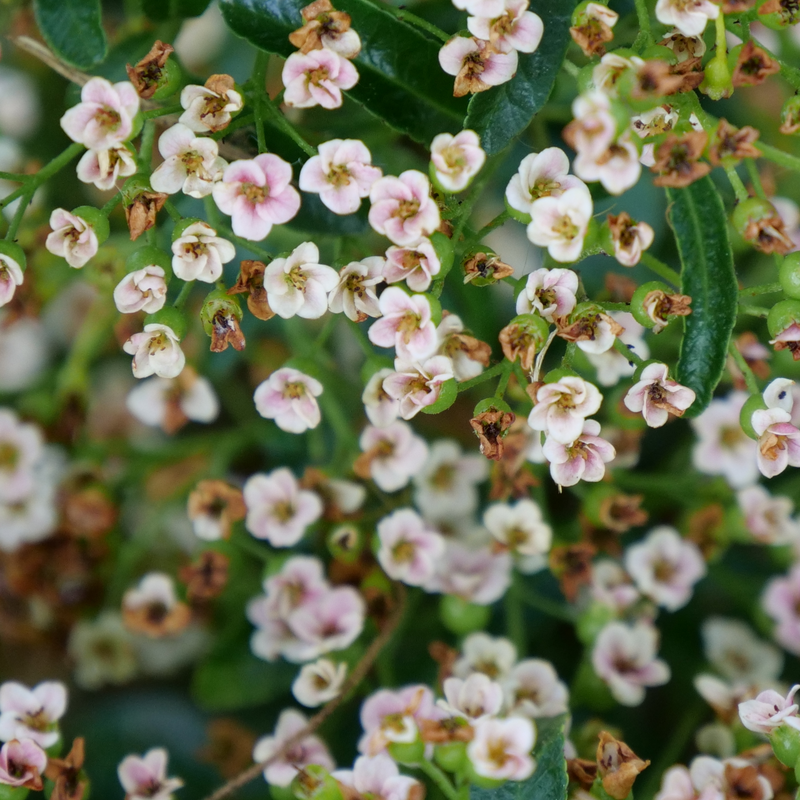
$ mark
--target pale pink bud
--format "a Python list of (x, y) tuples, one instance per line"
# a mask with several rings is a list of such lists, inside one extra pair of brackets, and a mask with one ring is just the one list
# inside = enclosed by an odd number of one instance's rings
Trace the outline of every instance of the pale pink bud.
[(145, 311), (148, 315), (160, 310), (166, 302), (167, 288), (164, 269), (159, 266), (151, 265), (127, 274), (115, 288), (113, 296), (116, 306), (120, 313), (127, 314)]
[(57, 208), (51, 213), (50, 224), (52, 231), (46, 238), (46, 249), (55, 255), (65, 258), (70, 267), (81, 268), (96, 254), (99, 248), (99, 242), (93, 227), (82, 218), (71, 213), (61, 208)]
[(445, 133), (436, 136), (431, 145), (431, 162), (433, 166), (436, 180), (447, 192), (459, 192), (464, 190), (482, 167), (486, 159), (486, 154), (481, 147), (479, 135), (471, 130), (464, 130), (455, 136)]
[(283, 67), (282, 80), (285, 87), (284, 100), (289, 107), (307, 108), (319, 105), (327, 110), (342, 106), (342, 90), (349, 90), (355, 86), (359, 78), (356, 68), (349, 60), (326, 48), (321, 48), (305, 54), (297, 52), (290, 55)]

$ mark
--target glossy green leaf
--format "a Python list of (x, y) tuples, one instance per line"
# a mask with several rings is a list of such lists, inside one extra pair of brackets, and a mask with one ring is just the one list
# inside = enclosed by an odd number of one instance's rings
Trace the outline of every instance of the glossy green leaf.
[(335, 236), (349, 235), (354, 236), (367, 234), (371, 230), (367, 217), (368, 206), (365, 200), (358, 212), (344, 216), (335, 214), (326, 207), (316, 194), (303, 193), (302, 198), (302, 205), (297, 215), (287, 224), (290, 229), (318, 235), (325, 234)]
[(107, 42), (101, 19), (101, 8), (99, 0), (34, 0), (34, 11), (38, 27), (44, 39), (55, 54), (68, 63), (80, 69), (88, 70), (103, 61), (107, 52)]
[[(426, 145), (439, 133), (447, 131), (454, 133), (460, 130), (466, 109), (466, 100), (452, 97), (453, 79), (444, 73), (437, 60), (441, 44), (419, 30), (401, 21), (369, 0), (337, 0), (336, 9), (349, 13), (362, 41), (362, 50), (354, 61), (360, 76), (358, 84), (346, 94), (395, 129)], [(263, 50), (286, 57), (296, 51), (287, 36), (302, 24), (301, 10), (308, 0), (221, 0), (222, 13), (232, 30)]]
[(471, 99), (464, 127), (474, 130), (480, 135), (483, 147), (489, 155), (498, 153), (527, 128), (534, 116), (544, 105), (549, 97), (565, 56), (570, 37), (569, 30), (572, 12), (576, 4), (575, 0), (540, 0), (530, 8), (541, 17), (544, 24), (544, 32), (541, 44), (535, 53), (529, 54), (520, 53), (517, 73), (511, 81), (476, 95)]
[(484, 789), (474, 786), (470, 787), (470, 800), (566, 800), (568, 783), (566, 764), (564, 753), (564, 732), (565, 716), (537, 719), (537, 739), (533, 754), (537, 764), (536, 769), (532, 776), (525, 781), (510, 781), (495, 789)]
[(256, 658), (245, 645), (223, 655), (212, 655), (199, 664), (194, 672), (192, 682), (192, 693), (200, 706), (211, 711), (230, 711), (266, 703), (285, 696), (298, 670), (285, 662), (270, 663)]
[(153, 20), (159, 20), (180, 19), (199, 16), (204, 12), (210, 3), (210, 0), (142, 0), (142, 8), (147, 17)]
[(707, 407), (724, 371), (730, 338), (736, 321), (738, 290), (728, 232), (727, 216), (718, 191), (709, 177), (705, 177), (684, 188), (666, 190), (669, 203), (668, 218), (675, 235), (682, 265), (681, 290), (692, 298), (692, 313), (684, 319), (684, 331), (676, 377), (678, 381), (694, 390), (697, 397), (686, 416), (696, 416)]

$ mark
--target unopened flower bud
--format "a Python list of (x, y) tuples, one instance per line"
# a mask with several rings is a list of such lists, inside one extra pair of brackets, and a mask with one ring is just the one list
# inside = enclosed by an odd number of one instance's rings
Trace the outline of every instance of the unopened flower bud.
[(800, 760), (800, 731), (789, 725), (784, 724), (776, 728), (770, 732), (769, 737), (773, 751), (778, 760), (787, 767), (794, 767)]

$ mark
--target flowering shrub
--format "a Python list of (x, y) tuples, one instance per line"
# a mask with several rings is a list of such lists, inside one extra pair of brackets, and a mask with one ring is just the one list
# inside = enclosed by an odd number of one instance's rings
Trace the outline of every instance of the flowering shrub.
[(94, 0), (34, 0), (34, 15), (14, 0), (0, 10), (10, 41), (0, 79), (0, 800), (23, 800), (32, 789), (52, 800), (264, 797), (264, 779), (274, 800), (587, 800), (732, 800), (800, 797), (800, 517), (800, 387), (800, 217), (795, 136), (800, 132), (800, 9), (796, 0), (420, 0), (408, 8), (383, 0), (185, 0), (102, 9)]

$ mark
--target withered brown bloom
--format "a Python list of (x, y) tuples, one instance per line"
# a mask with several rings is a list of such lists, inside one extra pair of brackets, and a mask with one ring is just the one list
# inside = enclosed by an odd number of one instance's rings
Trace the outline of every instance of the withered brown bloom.
[(263, 284), (265, 269), (266, 265), (262, 261), (250, 260), (243, 260), (240, 265), (240, 271), (235, 284), (226, 292), (230, 295), (242, 293), (248, 293), (247, 306), (251, 313), (259, 319), (266, 321), (275, 316), (275, 312), (269, 306), (267, 294)]
[(493, 253), (478, 252), (474, 254), (463, 263), (465, 274), (464, 283), (469, 283), (477, 278), (481, 278), (487, 281), (498, 281), (506, 277), (513, 275), (513, 267), (501, 261), (497, 255)]
[(188, 605), (176, 599), (173, 593), (171, 598), (164, 597), (160, 585), (156, 590), (152, 586), (153, 580), (150, 586), (129, 590), (123, 598), (122, 609), (123, 622), (129, 630), (154, 638), (159, 638), (176, 635), (186, 628), (191, 619), (191, 611)]
[[(609, 293), (611, 301), (630, 303), (638, 284), (632, 279), (620, 274), (610, 272), (606, 274), (604, 281), (604, 288)], [(620, 236), (621, 240), (625, 236), (625, 232), (628, 228), (628, 223), (625, 222), (621, 231), (615, 234), (613, 226), (612, 229), (612, 236)], [(625, 211), (617, 217), (608, 216), (609, 225), (612, 225), (612, 219), (617, 220), (626, 215), (632, 226), (633, 222)]]
[(62, 529), (73, 536), (95, 539), (101, 538), (112, 529), (116, 522), (118, 514), (117, 508), (110, 496), (108, 490), (99, 483), (90, 483), (82, 486), (66, 486), (62, 498)]
[(463, 355), (466, 358), (480, 364), (485, 368), (489, 366), (492, 352), (488, 344), (470, 335), (463, 333), (449, 333), (444, 341), (440, 352), (453, 360)]
[(228, 718), (218, 718), (209, 723), (206, 730), (208, 744), (201, 748), (197, 753), (199, 760), (212, 764), (217, 767), (224, 778), (229, 779), (244, 771), (253, 761), (252, 756), (253, 747), (257, 738), (255, 733), (234, 719)]
[(606, 51), (604, 45), (614, 39), (613, 31), (607, 20), (595, 15), (586, 14), (584, 19), (579, 24), (570, 28), (570, 33), (573, 40), (581, 49), (586, 57), (603, 56)]
[(780, 72), (780, 64), (751, 40), (744, 44), (738, 56), (736, 64), (732, 73), (732, 82), (734, 87), (758, 85), (772, 75)]
[(455, 717), (438, 720), (423, 719), (418, 723), (420, 736), (424, 742), (439, 744), (450, 742), (470, 742), (474, 737), (474, 728), (463, 718)]
[(607, 314), (599, 312), (594, 314), (587, 314), (572, 323), (566, 323), (558, 327), (557, 335), (569, 342), (594, 341), (598, 336), (598, 326), (602, 323), (606, 324), (615, 337), (624, 332), (625, 328)]
[[(332, 42), (338, 42), (351, 28), (351, 18), (349, 14), (335, 10), (333, 6), (329, 0), (316, 0), (302, 9), (301, 13), (305, 23), (302, 27), (289, 34), (289, 42), (305, 54), (317, 49), (321, 49)], [(347, 58), (353, 58), (358, 54), (359, 49), (348, 48), (345, 54)]]
[(776, 209), (772, 215), (757, 218), (750, 218), (743, 232), (743, 238), (750, 243), (758, 250), (766, 254), (777, 253), (781, 255), (786, 255), (794, 249), (794, 244), (785, 229), (785, 222), (779, 214)]
[(704, 131), (692, 131), (681, 135), (669, 134), (665, 140), (657, 149), (655, 155), (655, 162), (651, 170), (659, 174), (654, 180), (655, 185), (665, 187), (685, 187), (709, 173), (712, 165), (699, 161), (708, 142), (708, 134)]
[(667, 293), (659, 289), (647, 293), (642, 302), (643, 309), (649, 318), (654, 323), (652, 329), (655, 334), (659, 333), (667, 326), (670, 317), (679, 316), (689, 316), (692, 312), (691, 306), (692, 298), (687, 295)]
[(607, 496), (601, 501), (599, 511), (600, 522), (608, 529), (617, 533), (626, 533), (629, 529), (646, 524), (649, 514), (640, 506), (645, 496), (641, 495), (627, 495), (623, 493), (615, 493)]
[(516, 418), (513, 412), (500, 410), (493, 407), (470, 419), (470, 425), (480, 440), (480, 451), (488, 460), (500, 460), (503, 455), (503, 438)]
[(584, 789), (588, 791), (591, 787), (597, 775), (598, 770), (598, 766), (596, 762), (592, 760), (580, 758), (567, 759), (567, 769), (568, 779), (570, 783), (577, 783)]
[(161, 79), (163, 71), (169, 57), (174, 51), (173, 46), (156, 40), (147, 55), (134, 66), (126, 64), (127, 76), (141, 98), (148, 99), (154, 95), (158, 88), (158, 83)]
[(193, 522), (196, 528), (201, 527), (207, 539), (229, 538), (233, 523), (245, 518), (246, 510), (242, 491), (221, 480), (210, 479), (199, 482), (188, 498), (187, 511), (189, 519)]
[(800, 22), (800, 2), (797, 0), (768, 0), (758, 8), (758, 15), (779, 14), (780, 18), (784, 25), (789, 26)]
[(638, 100), (646, 100), (666, 95), (674, 94), (682, 89), (684, 81), (683, 76), (674, 74), (670, 65), (662, 59), (652, 59), (645, 62), (636, 72), (636, 81), (631, 91), (631, 97)]
[(168, 198), (168, 194), (149, 191), (142, 191), (134, 197), (130, 204), (126, 205), (124, 209), (131, 240), (135, 240), (145, 232), (155, 226), (157, 219), (157, 215)]
[(489, 42), (473, 37), (474, 50), (465, 56), (460, 69), (455, 78), (453, 96), (460, 97), (489, 90), (491, 85), (483, 81), (480, 76), (486, 69), (486, 62), (498, 52)]
[(627, 744), (614, 738), (606, 731), (602, 731), (599, 736), (599, 741), (596, 758), (598, 766), (598, 772), (601, 778), (604, 790), (615, 800), (624, 800), (630, 793), (637, 776), (650, 765), (650, 761), (641, 760)]
[(219, 596), (227, 585), (229, 574), (229, 565), (230, 559), (224, 554), (214, 550), (203, 551), (195, 562), (182, 568), (180, 572), (180, 580), (187, 586), (187, 599), (191, 602), (204, 602)]
[(503, 456), (493, 464), (490, 475), (490, 490), (489, 499), (494, 500), (505, 500), (511, 497), (517, 499), (530, 496), (531, 488), (539, 485), (539, 481), (527, 466), (527, 456), (536, 436), (541, 435), (531, 430), (525, 419), (516, 419), (503, 439)]
[(714, 166), (745, 158), (759, 158), (762, 153), (752, 144), (760, 137), (760, 131), (750, 126), (745, 126), (741, 128), (737, 128), (724, 119), (721, 119), (716, 130), (712, 136), (708, 152), (709, 159)]
[(687, 539), (696, 544), (701, 551), (705, 559), (713, 557), (720, 549), (724, 541), (724, 510), (720, 504), (716, 503), (706, 506), (692, 513), (687, 524)]
[(246, 342), (240, 327), (239, 321), (233, 313), (226, 313), (225, 309), (220, 309), (213, 316), (211, 322), (212, 331), (210, 348), (211, 352), (223, 352), (230, 344), (235, 350), (240, 351), (244, 349)]
[(530, 372), (533, 368), (537, 347), (537, 342), (530, 329), (524, 325), (517, 323), (512, 323), (500, 330), (499, 339), (503, 354), (507, 360), (513, 362), (518, 359), (523, 370)]
[(578, 543), (578, 544), (553, 547), (550, 552), (549, 561), (550, 569), (559, 581), (562, 592), (567, 600), (571, 602), (575, 601), (581, 586), (590, 584), (592, 577), (592, 559), (596, 553), (596, 549), (593, 545), (586, 543)]
[(84, 740), (81, 736), (74, 740), (68, 755), (63, 758), (49, 758), (44, 774), (47, 778), (55, 784), (49, 800), (82, 800), (88, 784), (87, 776), (82, 771), (85, 755)]
[(736, 766), (729, 763), (725, 765), (724, 776), (726, 787), (726, 800), (765, 800), (772, 797), (772, 792), (760, 779), (759, 769), (755, 765)]
[(680, 78), (681, 82), (675, 93), (683, 93), (695, 90), (703, 81), (705, 75), (702, 65), (702, 59), (699, 57), (693, 57), (678, 62), (670, 67), (671, 74)]

